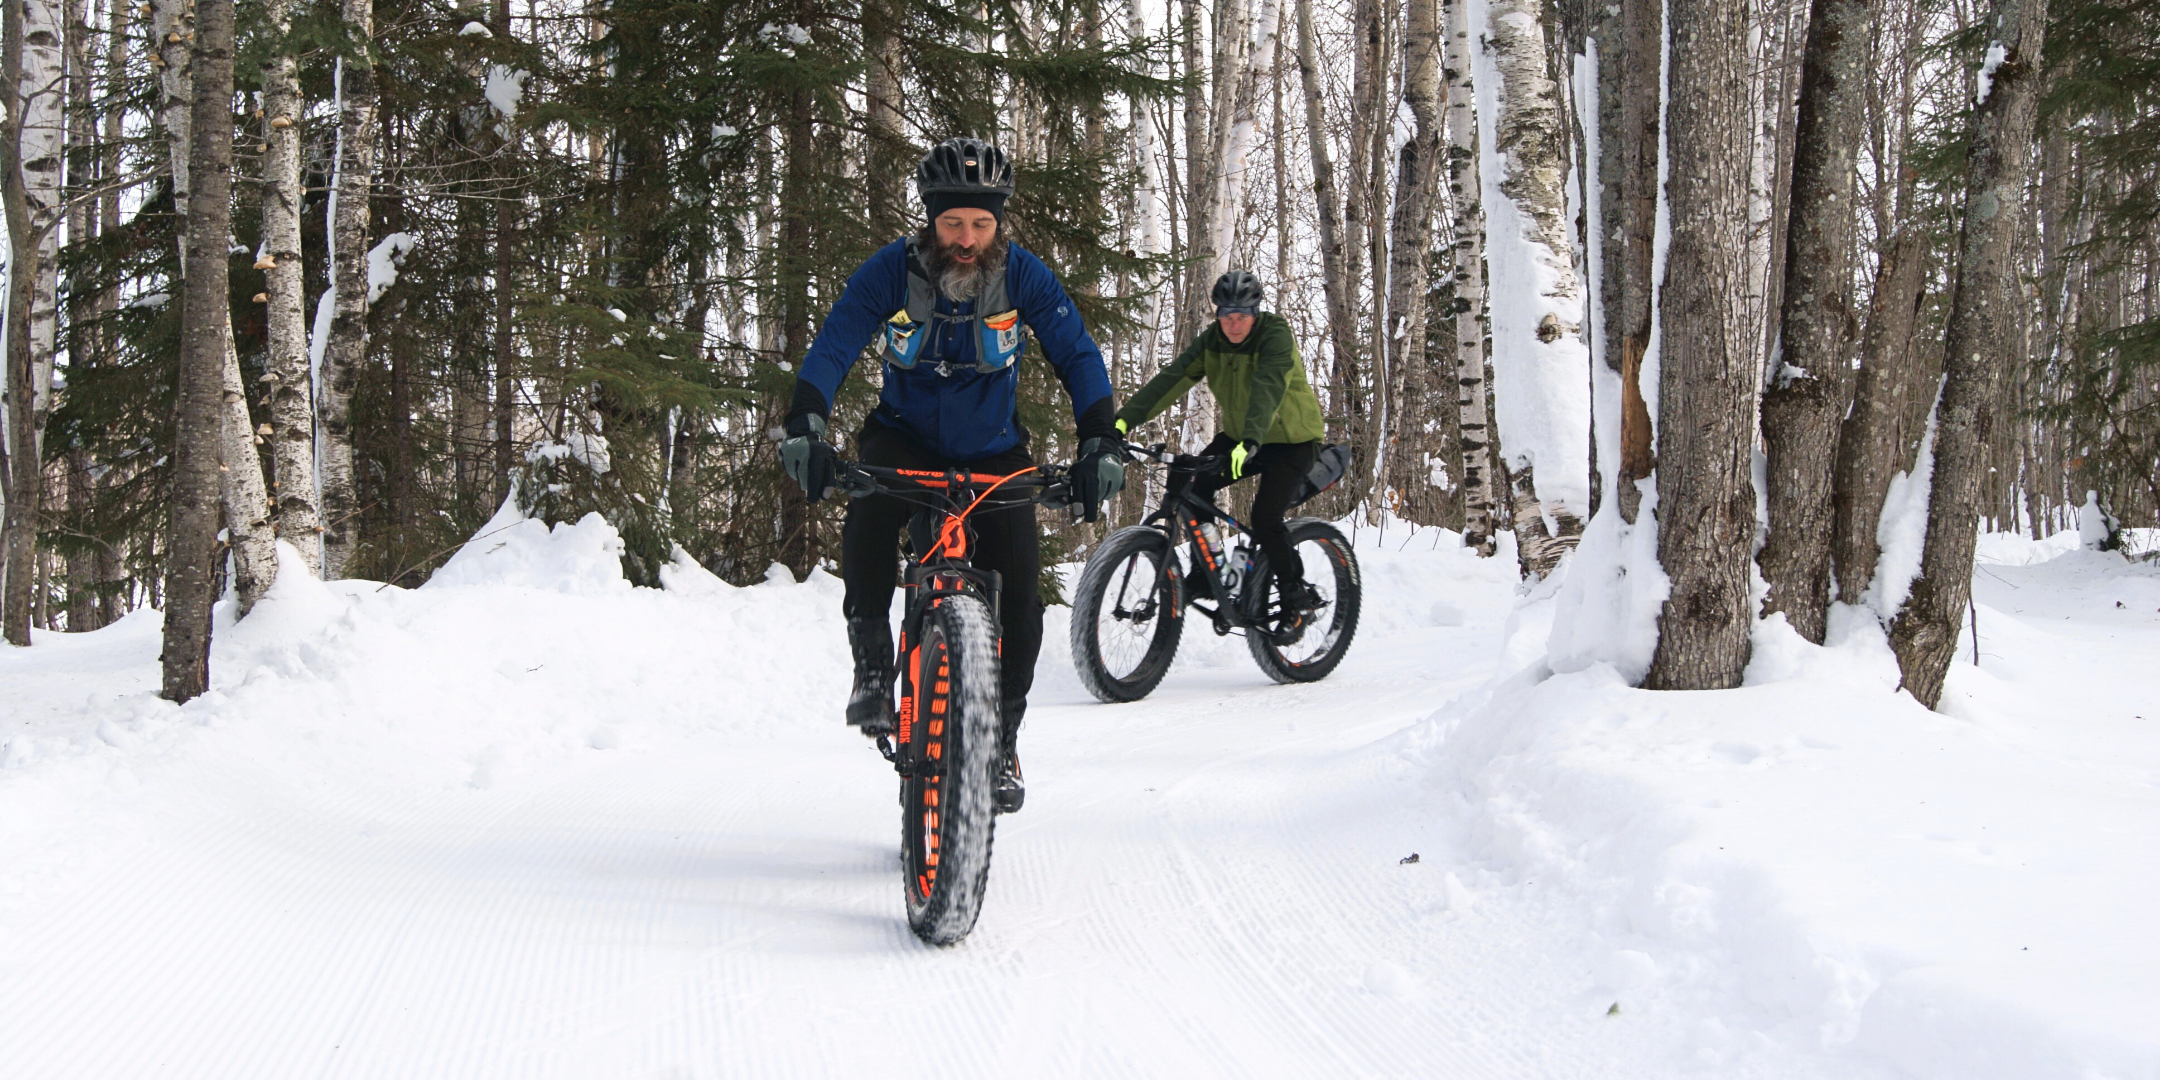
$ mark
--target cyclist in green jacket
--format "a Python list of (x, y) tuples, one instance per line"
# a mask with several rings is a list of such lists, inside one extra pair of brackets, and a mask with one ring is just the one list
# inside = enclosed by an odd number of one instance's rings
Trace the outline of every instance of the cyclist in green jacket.
[(1259, 279), (1247, 270), (1232, 270), (1217, 280), (1211, 293), (1218, 317), (1173, 362), (1138, 390), (1115, 416), (1121, 434), (1160, 414), (1205, 378), (1219, 405), (1225, 428), (1202, 453), (1227, 456), (1224, 472), (1192, 479), (1198, 493), (1208, 495), (1257, 472), (1261, 479), (1247, 524), (1275, 572), (1285, 611), (1309, 610), (1320, 598), (1304, 580), (1302, 562), (1288, 542), (1284, 514), (1316, 460), (1325, 433), (1322, 408), (1305, 374), (1291, 327), (1280, 315), (1260, 310), (1264, 297)]

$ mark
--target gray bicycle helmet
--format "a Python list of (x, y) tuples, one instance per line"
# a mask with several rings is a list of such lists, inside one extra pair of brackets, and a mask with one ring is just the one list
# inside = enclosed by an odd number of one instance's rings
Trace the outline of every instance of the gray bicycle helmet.
[(1002, 150), (988, 142), (970, 137), (954, 137), (934, 146), (922, 159), (917, 170), (917, 188), (931, 220), (950, 209), (965, 207), (989, 210), (1002, 221), (1004, 201), (1014, 192), (1013, 169)]
[(1234, 269), (1222, 275), (1214, 284), (1211, 295), (1219, 316), (1227, 314), (1257, 314), (1264, 299), (1263, 289), (1258, 278), (1248, 270)]

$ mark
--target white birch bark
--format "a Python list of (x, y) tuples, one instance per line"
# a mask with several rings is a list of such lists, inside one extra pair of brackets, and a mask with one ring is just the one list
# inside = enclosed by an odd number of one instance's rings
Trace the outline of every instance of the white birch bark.
[(1250, 153), (1257, 131), (1257, 106), (1260, 87), (1272, 78), (1280, 0), (1263, 0), (1253, 21), (1236, 82), (1232, 117), (1220, 156), (1220, 190), (1212, 208), (1213, 260), (1206, 278), (1209, 284), (1230, 268), (1236, 246), (1236, 228), (1244, 213)]
[(1486, 47), (1477, 54), (1480, 160), (1487, 222), (1487, 263), (1492, 297), (1492, 363), (1499, 438), (1513, 488), (1513, 521), (1523, 575), (1532, 579), (1549, 573), (1579, 539), (1588, 505), (1589, 353), (1581, 328), (1582, 292), (1572, 259), (1573, 241), (1566, 205), (1567, 153), (1559, 88), (1552, 74), (1541, 5), (1529, 0), (1470, 0), (1473, 10), (1486, 5)]
[(38, 232), (29, 324), (33, 386), (31, 443), (41, 449), (44, 424), (50, 409), (57, 339), (57, 272), (63, 175), (64, 115), (63, 8), (54, 0), (27, 0), (24, 6), (23, 70), (19, 90), (22, 110), (22, 165), (31, 226)]
[(1444, 39), (1451, 196), (1454, 208), (1456, 325), (1455, 366), (1457, 376), (1464, 517), (1463, 544), (1485, 558), (1496, 553), (1493, 516), (1495, 497), (1490, 468), (1490, 436), (1486, 399), (1484, 323), (1485, 307), (1484, 273), (1485, 223), (1482, 209), (1476, 88), (1473, 70), (1470, 0), (1447, 0)]
[[(310, 574), (321, 574), (315, 444), (314, 391), (305, 325), (299, 213), (303, 195), (300, 158), (299, 122), (302, 107), (295, 54), (280, 50), (264, 66), (263, 244), (255, 267), (264, 271), (267, 298), (268, 354), (266, 381), (269, 387), (272, 459), (275, 479), (276, 532), (298, 549)], [(264, 13), (280, 35), (290, 32), (292, 0), (271, 0)]]
[[(377, 121), (374, 76), (371, 62), (363, 56), (345, 58), (339, 66), (339, 152), (333, 232), (333, 312), (324, 346), (317, 386), (321, 436), (319, 479), (324, 543), (322, 569), (325, 579), (343, 578), (355, 547), (359, 507), (355, 483), (350, 411), (351, 398), (366, 349), (369, 302), (367, 261), (370, 233), (370, 199)], [(373, 0), (344, 0), (342, 11), (347, 33), (357, 47), (372, 47)]]

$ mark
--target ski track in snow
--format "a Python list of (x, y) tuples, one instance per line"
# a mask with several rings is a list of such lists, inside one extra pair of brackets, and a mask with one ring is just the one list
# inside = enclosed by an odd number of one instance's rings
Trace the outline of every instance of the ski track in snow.
[(1026, 811), (1000, 820), (984, 913), (964, 945), (939, 951), (912, 938), (901, 905), (895, 777), (838, 719), (847, 676), (837, 581), (732, 589), (678, 568), (667, 594), (609, 583), (605, 535), (558, 526), (554, 552), (590, 557), (560, 582), (516, 535), (501, 543), (510, 584), (373, 593), (357, 582), (290, 592), (221, 639), (218, 691), (180, 711), (147, 700), (156, 682), (156, 625), (142, 619), (0, 659), (0, 699), (19, 709), (0, 782), (0, 1030), (7, 1077), (792, 1077), (921, 1075), (1041, 1077), (1870, 1077), (1889, 1073), (1812, 1049), (1692, 1062), (1699, 1017), (1629, 1012), (1609, 1017), (1576, 896), (1485, 870), (1472, 855), (1416, 735), (1439, 704), (1490, 686), (1512, 600), (1512, 561), (1394, 552), (1360, 538), (1368, 610), (1349, 659), (1325, 683), (1272, 686), (1237, 641), (1189, 624), (1176, 669), (1146, 702), (1102, 707), (1085, 697), (1065, 655), (1064, 609), (1053, 609), (1022, 747), (1030, 789)]

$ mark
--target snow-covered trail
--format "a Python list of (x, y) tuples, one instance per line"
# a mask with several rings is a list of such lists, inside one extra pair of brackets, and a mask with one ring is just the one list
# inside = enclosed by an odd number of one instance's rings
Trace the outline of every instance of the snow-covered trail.
[[(193, 723), (154, 716), (154, 628), (146, 623), (56, 645), (112, 692), (37, 721), (49, 732), (93, 722), (100, 737), (75, 754), (47, 734), (40, 778), (52, 799), (94, 786), (101, 808), (43, 846), (15, 844), (19, 874), (0, 887), (0, 1025), (9, 1076), (858, 1076), (918, 1074), (930, 1060), (950, 1076), (1665, 1076), (1664, 1033), (1611, 1018), (1571, 948), (1574, 929), (1528, 885), (1476, 896), (1398, 734), (1491, 671), (1507, 601), (1506, 566), (1366, 556), (1374, 614), (1336, 677), (1311, 687), (1269, 685), (1235, 641), (1195, 632), (1167, 684), (1148, 702), (1107, 708), (1084, 698), (1060, 645), (1047, 649), (1024, 743), (1030, 805), (1000, 825), (989, 897), (974, 936), (950, 951), (915, 942), (901, 912), (894, 777), (836, 718), (844, 678), (835, 583), (589, 596), (447, 588), (393, 596), (289, 598), (257, 634), (324, 619), (313, 606), (351, 605), (312, 645), (234, 639), (228, 670), (261, 671), (205, 701)], [(547, 679), (561, 679), (521, 698), (491, 682)], [(634, 636), (643, 670), (608, 641)], [(1434, 573), (1451, 580), (1450, 603), (1434, 604)], [(575, 634), (533, 629), (593, 615)], [(602, 623), (601, 606), (650, 609)], [(745, 636), (745, 612), (779, 622)], [(750, 668), (722, 677), (732, 645)], [(9, 686), (37, 683), (20, 663)]]
[(1633, 691), (1609, 666), (1556, 674), (1548, 661), (1553, 592), (1516, 595), (1511, 557), (1481, 561), (1423, 535), (1359, 536), (1367, 609), (1347, 662), (1323, 684), (1272, 686), (1236, 640), (1191, 626), (1169, 679), (1144, 703), (1103, 707), (1078, 688), (1055, 608), (1025, 734), (1029, 805), (1000, 823), (987, 902), (972, 938), (945, 951), (917, 943), (902, 918), (895, 777), (839, 720), (848, 664), (836, 579), (731, 588), (687, 562), (664, 571), (665, 589), (630, 589), (620, 577), (615, 533), (596, 517), (573, 526), (492, 528), (417, 591), (288, 576), (245, 622), (218, 630), (211, 692), (179, 709), (157, 699), (155, 615), (0, 653), (0, 1077), (533, 1077), (1099, 1076), (2160, 1080), (2160, 1047), (2144, 1023), (2160, 994), (2148, 921), (2160, 884), (2148, 854), (2160, 830), (2160, 729), (2145, 718), (2160, 695), (2160, 569), (2093, 552), (2002, 540), (1980, 575), (1980, 666), (1957, 664), (1943, 714), (1900, 698), (1880, 628), (1849, 608), (1827, 649), (1764, 623), (1745, 687), (1693, 695)]

